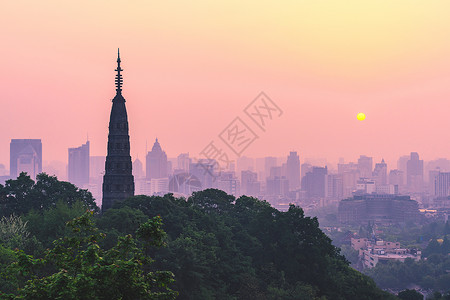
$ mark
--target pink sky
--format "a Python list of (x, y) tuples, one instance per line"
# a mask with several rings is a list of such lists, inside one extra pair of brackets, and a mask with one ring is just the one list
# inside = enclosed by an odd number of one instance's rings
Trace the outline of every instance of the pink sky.
[[(416, 150), (425, 160), (450, 156), (449, 119), (450, 105), (450, 4), (449, 0), (435, 1), (359, 1), (312, 0), (307, 1), (215, 1), (23, 1), (4, 1), (0, 15), (1, 45), (0, 162), (9, 165), (9, 143), (11, 138), (42, 138), (44, 160), (67, 160), (67, 148), (81, 145), (89, 134), (92, 155), (106, 155), (108, 120), (114, 91), (114, 72), (117, 47), (121, 49), (124, 80), (123, 93), (126, 98), (130, 127), (132, 157), (144, 158), (146, 140), (150, 148), (156, 136), (170, 158), (187, 151), (194, 157), (237, 116), (243, 116), (243, 109), (262, 90), (285, 112), (243, 153), (248, 156), (285, 156), (292, 150), (298, 151), (301, 161), (306, 157), (324, 157), (333, 162), (340, 157), (355, 161), (360, 154), (372, 155), (377, 161), (384, 157), (392, 168), (399, 156)], [(367, 118), (363, 123), (356, 120), (357, 112), (366, 112)]]

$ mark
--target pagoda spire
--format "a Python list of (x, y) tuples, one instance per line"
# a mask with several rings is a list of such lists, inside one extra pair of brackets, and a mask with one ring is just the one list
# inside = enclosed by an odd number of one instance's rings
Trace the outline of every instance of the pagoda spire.
[(107, 151), (105, 166), (105, 173), (103, 177), (102, 195), (102, 210), (103, 212), (112, 207), (113, 203), (117, 201), (122, 201), (134, 195), (135, 187), (134, 182), (134, 178), (132, 174), (132, 162), (130, 152), (130, 141), (128, 126), (128, 118), (125, 104), (125, 100), (121, 93), (122, 89), (122, 78), (121, 71), (123, 71), (120, 65), (121, 61), (119, 51), (118, 51), (116, 75), (115, 81), (117, 93), (112, 101), (112, 105), (109, 124), (109, 129)]
[(115, 82), (116, 86), (116, 90), (117, 94), (121, 94), (123, 81), (122, 75), (120, 72), (124, 70), (120, 67), (121, 60), (120, 57), (120, 52), (118, 47), (117, 69), (116, 67), (115, 71), (117, 72)]

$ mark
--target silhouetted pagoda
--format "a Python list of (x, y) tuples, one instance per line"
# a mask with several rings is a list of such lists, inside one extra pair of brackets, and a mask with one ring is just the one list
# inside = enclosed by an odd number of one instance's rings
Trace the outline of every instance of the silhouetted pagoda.
[(122, 86), (123, 80), (120, 72), (123, 71), (120, 66), (120, 53), (118, 52), (116, 75), (115, 84), (116, 82), (116, 94), (113, 101), (110, 117), (107, 153), (105, 165), (105, 174), (103, 180), (103, 185), (102, 189), (103, 193), (102, 208), (103, 212), (112, 206), (115, 201), (122, 201), (129, 197), (134, 195), (134, 178), (132, 174), (132, 163), (130, 153), (130, 147), (128, 121), (124, 97), (122, 95)]

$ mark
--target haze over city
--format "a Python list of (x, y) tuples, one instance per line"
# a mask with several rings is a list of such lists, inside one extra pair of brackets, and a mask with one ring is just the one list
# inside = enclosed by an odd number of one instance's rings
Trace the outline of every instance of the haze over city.
[[(285, 156), (291, 151), (297, 151), (302, 162), (307, 158), (320, 158), (336, 163), (340, 157), (353, 162), (362, 154), (373, 156), (376, 162), (384, 158), (389, 165), (395, 165), (398, 157), (416, 150), (425, 161), (450, 156), (450, 140), (446, 138), (448, 113), (445, 108), (450, 95), (450, 21), (448, 17), (450, 3), (446, 1), (379, 1), (375, 3), (352, 1), (344, 6), (337, 1), (318, 1), (275, 3), (248, 0), (244, 3), (197, 1), (193, 3), (140, 1), (131, 3), (105, 1), (66, 3), (55, 1), (9, 1), (2, 4), (0, 25), (8, 30), (2, 31), (2, 105), (0, 123), (0, 161), (8, 168), (10, 140), (16, 138), (41, 138), (43, 143), (43, 161), (67, 161), (67, 148), (82, 145), (88, 135), (91, 142), (91, 155), (106, 155), (107, 126), (114, 90), (113, 86), (116, 50), (120, 46), (124, 72), (124, 90), (130, 122), (131, 156), (144, 159), (147, 142), (149, 149), (157, 136), (170, 158), (187, 151), (194, 157), (231, 122), (262, 90), (283, 110), (283, 115), (272, 122), (265, 132), (257, 132), (259, 137), (243, 154), (251, 157)], [(364, 112), (368, 118), (361, 122), (356, 119), (357, 112)]]
[(450, 104), (450, 0), (386, 0), (218, 1), (105, 1), (16, 0), (3, 2), (0, 11), (1, 64), (0, 145), (0, 299), (168, 299), (172, 300), (245, 299), (367, 299), (438, 300), (450, 299), (450, 140), (448, 136)]

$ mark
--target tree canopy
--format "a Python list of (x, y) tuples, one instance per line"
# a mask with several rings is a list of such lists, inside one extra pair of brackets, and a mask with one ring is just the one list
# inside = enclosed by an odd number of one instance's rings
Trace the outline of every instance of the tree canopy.
[(9, 216), (13, 213), (17, 215), (25, 214), (32, 210), (45, 210), (56, 206), (57, 202), (61, 201), (70, 205), (78, 201), (83, 203), (92, 210), (99, 211), (91, 194), (89, 191), (77, 188), (76, 186), (68, 182), (60, 181), (54, 176), (50, 176), (44, 173), (38, 174), (35, 183), (27, 174), (23, 172), (15, 179), (11, 179), (6, 181), (4, 186), (0, 184), (0, 216)]
[(173, 273), (166, 271), (150, 271), (149, 266), (152, 260), (147, 254), (149, 247), (162, 245), (165, 234), (161, 229), (162, 223), (161, 218), (155, 217), (142, 224), (135, 233), (143, 242), (138, 241), (129, 234), (118, 238), (117, 244), (107, 250), (101, 248), (98, 242), (106, 236), (94, 227), (90, 211), (66, 224), (72, 230), (74, 234), (70, 236), (65, 236), (54, 241), (52, 248), (47, 250), (44, 257), (36, 259), (20, 250), (15, 250), (16, 260), (3, 270), (3, 275), (16, 289), (9, 293), (0, 293), (2, 299), (31, 299), (35, 300), (60, 299), (103, 299), (107, 300), (120, 299), (175, 299), (177, 293), (171, 290), (168, 286), (173, 280)]
[(113, 210), (139, 210), (149, 217), (159, 216), (163, 218), (168, 236), (167, 246), (154, 252), (155, 264), (173, 271), (176, 279), (174, 287), (180, 294), (178, 299), (320, 299), (387, 299), (395, 297), (378, 289), (373, 280), (349, 267), (348, 263), (331, 241), (320, 229), (316, 218), (306, 217), (302, 209), (292, 205), (287, 212), (281, 212), (271, 207), (269, 203), (253, 198), (244, 196), (237, 199), (220, 190), (210, 189), (194, 193), (188, 199), (176, 198), (169, 194), (162, 197), (137, 196), (114, 205)]

